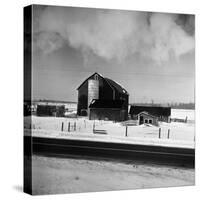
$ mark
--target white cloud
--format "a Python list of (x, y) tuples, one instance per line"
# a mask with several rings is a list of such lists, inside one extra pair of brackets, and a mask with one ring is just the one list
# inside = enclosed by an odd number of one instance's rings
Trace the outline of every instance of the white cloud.
[(160, 13), (151, 14), (143, 12), (109, 10), (82, 8), (47, 7), (36, 14), (35, 19), (37, 19), (37, 23), (34, 23), (35, 41), (36, 46), (46, 53), (50, 53), (62, 47), (67, 42), (72, 48), (80, 49), (86, 58), (87, 55), (87, 51), (91, 51), (98, 56), (108, 60), (113, 59), (120, 61), (138, 52), (141, 56), (149, 58), (158, 63), (169, 60), (172, 56), (177, 59), (182, 55), (189, 52), (194, 49), (194, 37), (185, 32), (182, 26), (180, 26), (175, 22), (178, 16), (173, 14), (158, 14)]

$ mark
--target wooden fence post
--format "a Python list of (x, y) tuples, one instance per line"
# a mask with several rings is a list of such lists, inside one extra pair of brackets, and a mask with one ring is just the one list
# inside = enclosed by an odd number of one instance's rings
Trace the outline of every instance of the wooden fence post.
[(64, 126), (64, 122), (62, 122), (61, 129), (62, 133), (63, 132)]
[(185, 122), (186, 124), (187, 122), (188, 117), (186, 115)]
[(161, 137), (161, 128), (159, 128), (159, 140)]
[(93, 133), (95, 129), (95, 121), (93, 124)]
[(168, 129), (168, 135), (167, 137), (169, 140), (170, 136), (170, 129)]
[(68, 124), (68, 132), (70, 132), (70, 121)]
[(125, 136), (127, 137), (128, 130), (128, 126), (126, 124)]
[(74, 122), (74, 131), (76, 131), (76, 122)]

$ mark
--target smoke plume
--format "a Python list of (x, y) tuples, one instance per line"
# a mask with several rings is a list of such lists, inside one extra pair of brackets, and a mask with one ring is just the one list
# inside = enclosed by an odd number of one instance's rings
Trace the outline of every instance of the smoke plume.
[[(66, 44), (70, 45), (72, 48), (79, 49), (85, 57), (90, 52), (107, 60), (114, 59), (121, 61), (127, 57), (138, 53), (141, 57), (148, 58), (158, 63), (166, 61), (173, 58), (177, 59), (182, 55), (187, 53), (193, 50), (195, 46), (194, 37), (194, 16), (188, 15), (184, 15), (168, 14), (113, 10), (93, 9), (85, 8), (53, 7), (45, 7), (36, 12), (34, 18), (34, 43), (35, 47), (40, 49), (43, 53), (50, 53), (57, 50)], [(37, 5), (34, 10), (37, 10)]]

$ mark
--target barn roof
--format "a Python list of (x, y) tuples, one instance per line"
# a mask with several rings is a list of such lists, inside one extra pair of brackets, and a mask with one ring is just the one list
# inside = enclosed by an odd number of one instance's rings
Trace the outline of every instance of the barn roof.
[(156, 118), (156, 116), (152, 115), (145, 111), (140, 112), (138, 115), (142, 115), (143, 114), (149, 116), (153, 118)]
[(165, 116), (169, 117), (171, 114), (171, 107), (166, 107), (150, 106), (142, 106), (132, 105), (130, 109), (130, 112), (129, 113), (134, 115), (138, 115), (140, 113), (144, 111), (149, 113), (150, 114), (154, 116)]
[(86, 82), (93, 76), (96, 74), (103, 78), (103, 76), (96, 72), (90, 76), (86, 79), (84, 79), (86, 80), (82, 82), (80, 86), (79, 84), (79, 87), (77, 89), (78, 91), (80, 87)]
[(117, 90), (120, 92), (118, 93), (123, 93), (128, 95), (128, 92), (118, 83), (108, 78), (104, 78), (109, 84)]
[(83, 81), (79, 87), (76, 89), (79, 90), (79, 88), (93, 76), (96, 74), (98, 75), (106, 81), (110, 86), (110, 88), (111, 86), (113, 90), (114, 89), (118, 91), (119, 93), (123, 93), (128, 95), (128, 93), (120, 84), (115, 81), (111, 80), (113, 79), (105, 78), (100, 74), (96, 72), (90, 76), (84, 81)]
[(122, 107), (124, 103), (124, 101), (122, 100), (103, 100), (95, 99), (90, 103), (89, 108), (122, 108)]

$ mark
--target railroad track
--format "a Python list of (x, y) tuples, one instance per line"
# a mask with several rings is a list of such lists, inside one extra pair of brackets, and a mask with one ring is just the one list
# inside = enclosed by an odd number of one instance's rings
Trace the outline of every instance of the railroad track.
[[(61, 157), (66, 157), (70, 155), (82, 156), (86, 156), (95, 159), (106, 159), (114, 159), (128, 161), (139, 161), (165, 165), (172, 165), (185, 167), (194, 168), (195, 158), (195, 149), (184, 148), (168, 147), (148, 145), (126, 144), (121, 143), (103, 142), (90, 141), (67, 139), (47, 138), (37, 137), (33, 137), (25, 136), (24, 139), (25, 148), (25, 152), (32, 151), (32, 154), (41, 155)], [(30, 149), (31, 144), (32, 142), (32, 149)]]

